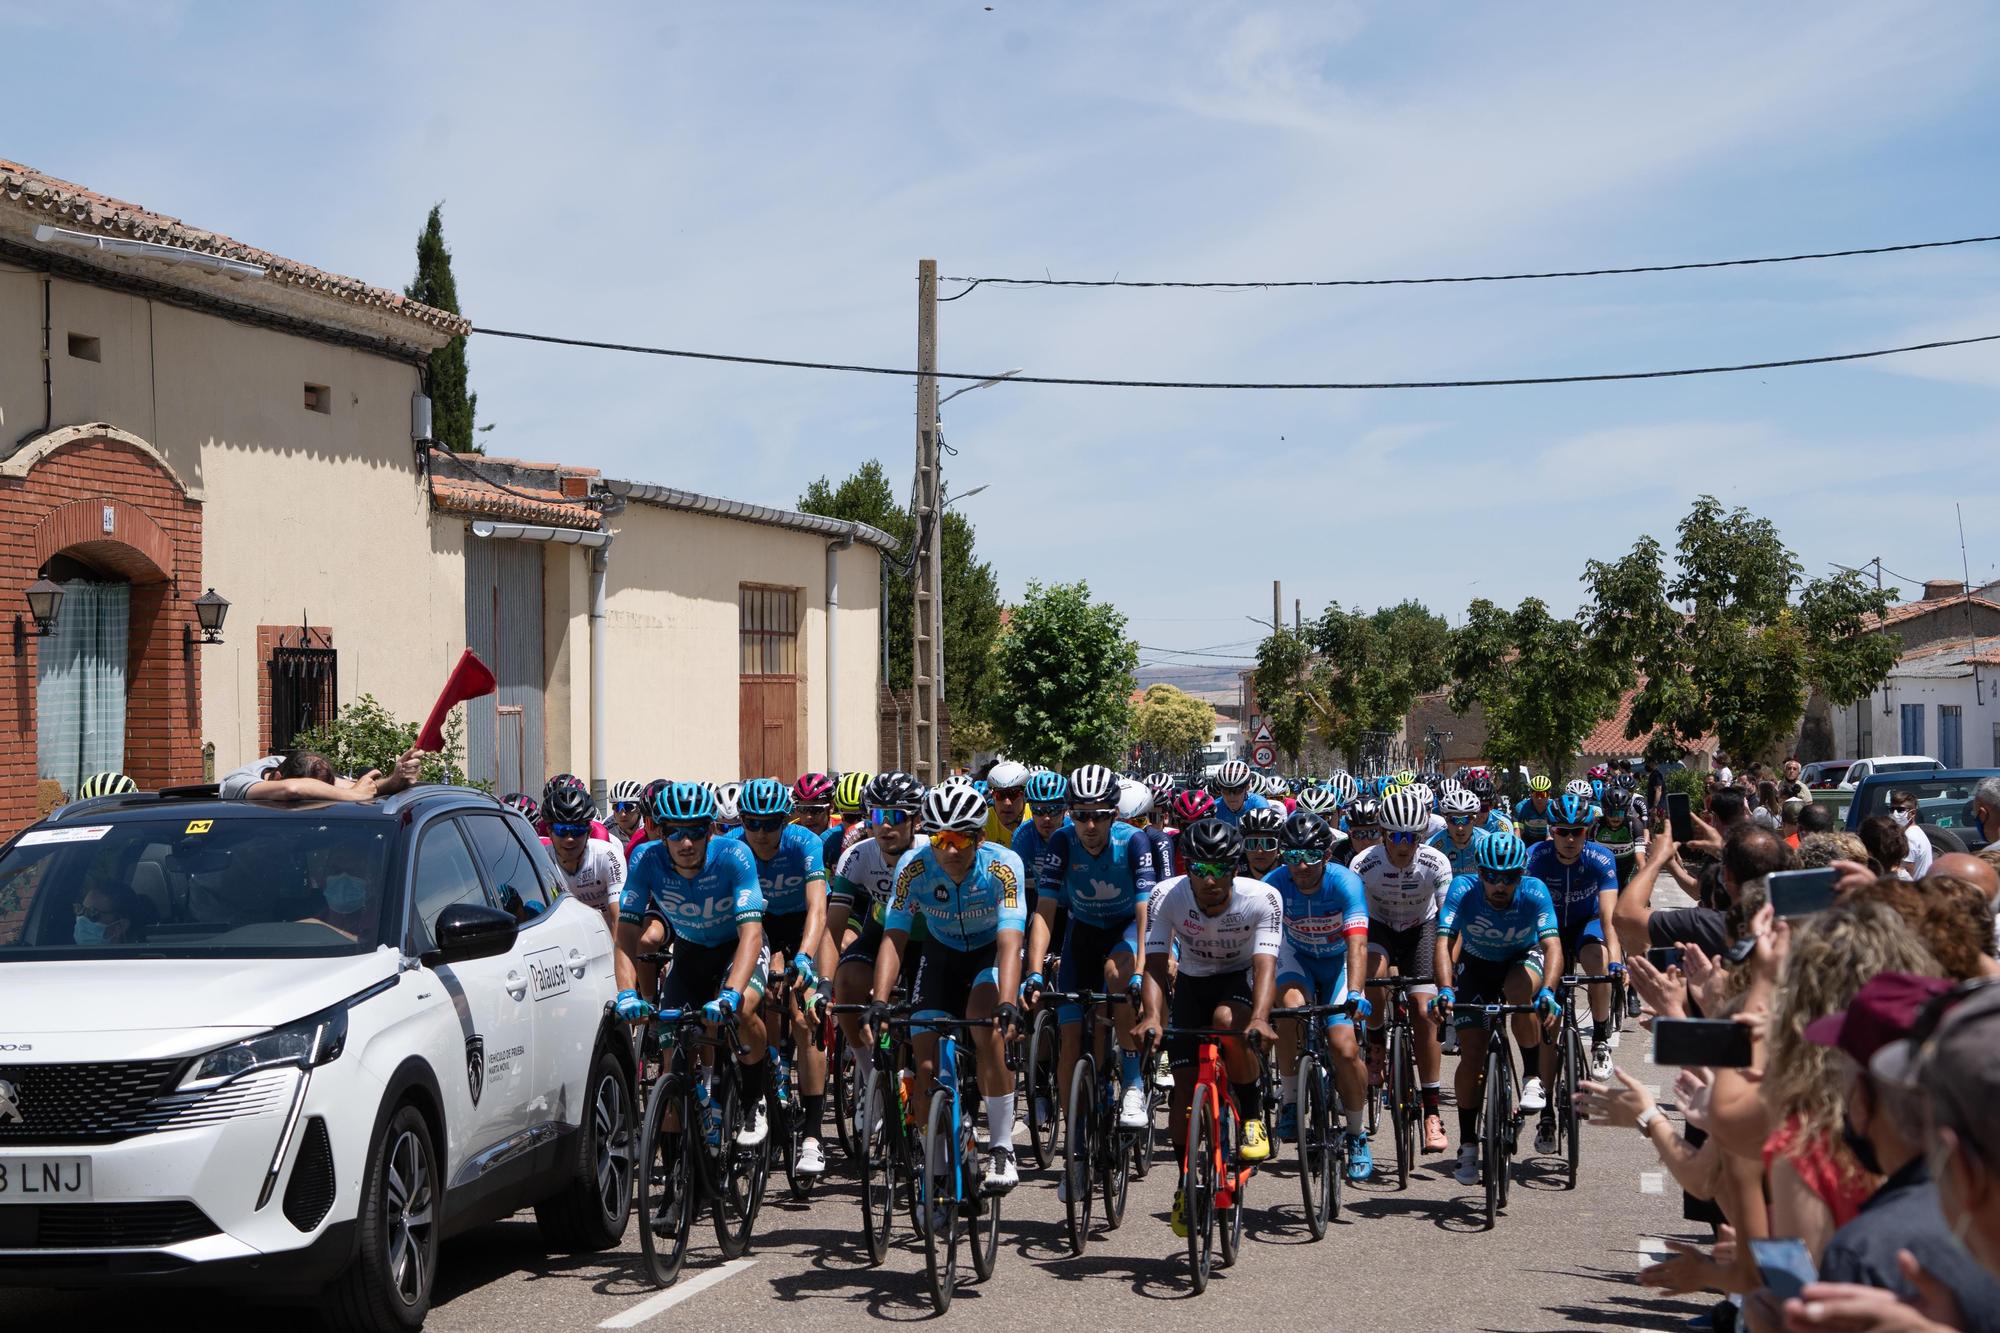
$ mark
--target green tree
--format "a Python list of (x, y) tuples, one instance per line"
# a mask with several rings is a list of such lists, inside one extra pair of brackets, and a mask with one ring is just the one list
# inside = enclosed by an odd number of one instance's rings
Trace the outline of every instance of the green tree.
[(1584, 578), (1592, 597), (1585, 616), (1595, 659), (1629, 685), (1638, 685), (1627, 733), (1685, 746), (1712, 734), (1726, 753), (1746, 760), (1771, 753), (1796, 730), (1811, 688), (1818, 687), (1836, 707), (1853, 704), (1882, 682), (1899, 657), (1900, 644), (1893, 635), (1867, 624), (1894, 600), (1895, 589), (1875, 589), (1852, 572), (1803, 582), (1801, 566), (1770, 521), (1703, 495), (1679, 525), (1673, 570), (1667, 569), (1661, 544), (1643, 537), (1627, 555), (1610, 562), (1587, 561)]
[(1555, 618), (1541, 600), (1529, 597), (1511, 612), (1483, 598), (1470, 603), (1463, 626), (1451, 634), (1448, 660), (1451, 708), (1462, 715), (1476, 703), (1484, 710), (1489, 750), (1511, 770), (1522, 760), (1559, 781), (1566, 774), (1587, 734), (1615, 709), (1619, 696), (1619, 674), (1590, 651), (1587, 630), (1580, 618)]
[(1281, 628), (1260, 644), (1256, 682), (1276, 742), (1296, 767), (1307, 729), (1356, 766), (1366, 733), (1400, 728), (1417, 696), (1446, 683), (1450, 630), (1444, 620), (1413, 600), (1371, 612), (1331, 604), (1299, 634)]
[[(397, 759), (415, 743), (420, 729), (417, 722), (400, 722), (370, 694), (365, 694), (339, 710), (334, 719), (296, 735), (294, 747), (324, 755), (338, 773), (356, 776), (372, 768), (386, 773), (392, 770)], [(444, 750), (421, 755), (420, 782), (470, 785), (490, 790), (491, 782), (469, 782), (464, 768), (464, 707), (452, 708), (443, 727)]]
[[(455, 452), (479, 453), (484, 451), (474, 440), (477, 395), (469, 390), (465, 336), (456, 337), (429, 355), (426, 388), (432, 403), (433, 436), (440, 445)], [(404, 294), (409, 298), (454, 314), (461, 314), (449, 251), (441, 233), (441, 204), (434, 204), (417, 243), (417, 272)]]
[(1164, 753), (1191, 751), (1208, 742), (1214, 733), (1215, 711), (1210, 704), (1166, 683), (1156, 683), (1146, 689), (1142, 700), (1133, 711), (1133, 734), (1138, 741)]
[(1126, 635), (1126, 618), (1111, 605), (1092, 602), (1086, 582), (1047, 586), (1031, 581), (1001, 636), (986, 712), (1012, 757), (1062, 768), (1084, 761), (1108, 761), (1116, 755), (1127, 730), (1138, 648)]
[(1288, 757), (1288, 767), (1297, 768), (1313, 706), (1309, 702), (1308, 665), (1312, 646), (1304, 634), (1281, 627), (1259, 644), (1252, 682), (1275, 746)]

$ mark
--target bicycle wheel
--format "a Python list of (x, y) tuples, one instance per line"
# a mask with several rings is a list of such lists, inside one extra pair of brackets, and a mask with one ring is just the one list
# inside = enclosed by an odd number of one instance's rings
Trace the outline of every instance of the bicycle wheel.
[(1091, 1206), (1093, 1142), (1096, 1119), (1094, 1103), (1095, 1083), (1095, 1061), (1087, 1052), (1081, 1057), (1072, 1074), (1065, 1123), (1065, 1154), (1062, 1166), (1064, 1185), (1065, 1229), (1072, 1255), (1081, 1255), (1087, 1246)]
[(864, 1222), (864, 1236), (871, 1266), (878, 1266), (886, 1259), (898, 1197), (896, 1137), (898, 1128), (892, 1112), (893, 1080), (878, 1068), (868, 1073), (862, 1104), (866, 1109), (856, 1141)]
[(1417, 1126), (1414, 1115), (1414, 1061), (1411, 1033), (1400, 1025), (1390, 1031), (1389, 1074), (1391, 1086), (1391, 1114), (1395, 1145), (1398, 1190), (1407, 1190), (1410, 1172), (1415, 1162)]
[(1326, 1160), (1328, 1155), (1326, 1094), (1317, 1063), (1310, 1054), (1301, 1056), (1298, 1067), (1296, 1119), (1298, 1134), (1299, 1176), (1306, 1224), (1314, 1240), (1324, 1238), (1329, 1217)]
[(1223, 1169), (1232, 1180), (1231, 1201), (1228, 1209), (1218, 1211), (1220, 1263), (1223, 1268), (1233, 1266), (1240, 1252), (1245, 1199), (1250, 1171), (1237, 1166), (1236, 1149), (1240, 1142), (1241, 1126), (1237, 1111), (1231, 1103), (1224, 1101), (1219, 1104), (1220, 1109), (1218, 1143), (1222, 1151)]
[(1141, 1133), (1118, 1126), (1113, 1112), (1109, 1142), (1103, 1143), (1099, 1158), (1099, 1190), (1103, 1197), (1106, 1229), (1112, 1232), (1120, 1227), (1126, 1206), (1135, 1152), (1133, 1145)]
[(639, 1146), (638, 1218), (642, 1251), (651, 1279), (662, 1288), (675, 1282), (684, 1266), (698, 1190), (693, 1146), (699, 1135), (664, 1131), (665, 1110), (675, 1102), (686, 1101), (681, 1110), (684, 1125), (694, 1123), (692, 1099), (687, 1099), (672, 1086), (679, 1080), (664, 1076), (656, 1080), (649, 1098)]
[(799, 1158), (806, 1132), (799, 1074), (794, 1066), (787, 1069), (788, 1097), (785, 1101), (770, 1099), (767, 1106), (770, 1139), (774, 1145), (771, 1152), (776, 1156), (793, 1201), (803, 1201), (808, 1197), (813, 1182), (812, 1177), (799, 1173)]
[(839, 1025), (828, 1019), (829, 1029), (827, 1037), (828, 1065), (828, 1089), (831, 1094), (834, 1129), (833, 1139), (844, 1155), (851, 1158), (856, 1155), (856, 1140), (853, 1132), (852, 1117), (861, 1090), (855, 1077), (858, 1067)]
[(959, 1173), (955, 1159), (957, 1126), (952, 1122), (950, 1094), (941, 1086), (932, 1097), (924, 1141), (922, 1169), (918, 1178), (917, 1203), (921, 1218), (919, 1228), (924, 1238), (927, 1280), (934, 1309), (939, 1315), (949, 1310), (955, 1290), (960, 1224)]
[(1500, 1148), (1502, 1168), (1499, 1181), (1499, 1204), (1502, 1209), (1507, 1208), (1511, 1187), (1511, 1162), (1519, 1153), (1519, 1138), (1523, 1121), (1518, 1105), (1520, 1083), (1515, 1062), (1516, 1057), (1512, 1045), (1503, 1043), (1500, 1048), (1503, 1091), (1501, 1103), (1505, 1111), (1505, 1132), (1500, 1141)]
[(1157, 1127), (1159, 1111), (1166, 1104), (1166, 1095), (1164, 1091), (1152, 1085), (1150, 1071), (1147, 1076), (1147, 1125), (1131, 1136), (1131, 1179), (1142, 1180), (1147, 1177), (1157, 1145)]
[(1032, 1027), (1027, 1056), (1026, 1079), (1027, 1121), (1030, 1130), (1028, 1148), (1036, 1169), (1045, 1169), (1052, 1161), (1057, 1125), (1060, 1029), (1053, 1011), (1045, 1009), (1037, 1013)]
[(978, 1167), (979, 1157), (970, 1114), (960, 1118), (960, 1159), (962, 1166), (963, 1192), (969, 1197), (966, 1209), (968, 1247), (972, 1257), (975, 1281), (983, 1282), (992, 1276), (997, 1258), (1002, 1194), (985, 1192)]
[(1207, 1085), (1196, 1085), (1190, 1112), (1181, 1184), (1184, 1219), (1192, 1290), (1198, 1295), (1205, 1290), (1214, 1260), (1215, 1232), (1215, 1195), (1219, 1183), (1216, 1159), (1218, 1150), (1213, 1092)]
[[(1370, 1083), (1366, 1091), (1365, 1117), (1367, 1133), (1372, 1140), (1378, 1128), (1380, 1108), (1384, 1090), (1380, 1084)], [(1361, 1057), (1365, 1068), (1369, 1066), (1368, 1042), (1382, 1042), (1386, 1053), (1387, 1043), (1385, 1034), (1371, 1031), (1357, 1021), (1356, 1026), (1357, 1033), (1362, 1035)]]
[(718, 1155), (721, 1188), (715, 1194), (713, 1215), (718, 1244), (725, 1258), (739, 1258), (748, 1248), (760, 1198), (759, 1164), (770, 1138), (756, 1148), (743, 1148), (736, 1140), (748, 1117), (734, 1076), (717, 1079), (715, 1094), (720, 1113), (720, 1143), (713, 1149)]
[(1503, 1200), (1503, 1184), (1506, 1172), (1505, 1140), (1507, 1135), (1507, 1121), (1512, 1109), (1508, 1102), (1505, 1071), (1507, 1062), (1498, 1046), (1504, 1042), (1504, 1036), (1495, 1033), (1489, 1037), (1489, 1047), (1486, 1062), (1485, 1111), (1481, 1137), (1482, 1167), (1484, 1173), (1486, 1229), (1492, 1229)]
[(1580, 1161), (1580, 1118), (1578, 1110), (1578, 1086), (1583, 1057), (1583, 1047), (1580, 1032), (1573, 1026), (1567, 1026), (1560, 1079), (1558, 1110), (1559, 1134), (1563, 1140), (1566, 1157), (1565, 1189), (1574, 1189), (1577, 1183)]

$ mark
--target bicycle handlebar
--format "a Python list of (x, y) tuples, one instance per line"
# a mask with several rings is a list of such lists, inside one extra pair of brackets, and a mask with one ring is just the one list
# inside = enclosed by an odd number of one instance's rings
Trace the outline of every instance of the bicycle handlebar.
[(1558, 984), (1564, 987), (1572, 987), (1580, 985), (1610, 984), (1619, 978), (1611, 974), (1595, 975), (1574, 974), (1562, 976), (1558, 980)]
[(1347, 1005), (1312, 1004), (1307, 1005), (1273, 1009), (1268, 1016), (1273, 1019), (1285, 1018), (1290, 1019), (1308, 1019), (1347, 1012)]
[(1364, 987), (1406, 991), (1421, 986), (1433, 986), (1437, 984), (1434, 980), (1399, 976), (1365, 980)]
[(1112, 1006), (1133, 1002), (1129, 994), (1120, 992), (1093, 992), (1088, 990), (1065, 992), (1045, 988), (1040, 991), (1040, 998), (1045, 1001), (1051, 1001), (1061, 1004), (1077, 1004), (1089, 1007), (1101, 1004)]

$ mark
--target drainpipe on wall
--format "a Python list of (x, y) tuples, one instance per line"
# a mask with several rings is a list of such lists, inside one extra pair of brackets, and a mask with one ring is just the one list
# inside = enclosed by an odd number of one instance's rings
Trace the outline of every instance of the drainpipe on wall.
[(19, 437), (17, 446), (39, 435), (47, 434), (53, 425), (52, 373), (52, 317), (51, 276), (46, 270), (41, 276), (44, 311), (41, 342), (42, 375), (44, 387), (44, 419), (40, 428), (31, 430)]
[(605, 598), (610, 545), (609, 541), (592, 550), (589, 557), (590, 579), (589, 629), (590, 671), (589, 757), (593, 800), (601, 810), (608, 810), (608, 788), (605, 763), (605, 689), (604, 684)]
[(826, 622), (825, 639), (826, 703), (827, 714), (826, 731), (827, 744), (825, 768), (829, 771), (837, 771), (839, 706), (838, 679), (839, 664), (837, 651), (839, 598), (838, 593), (838, 554), (854, 544), (855, 534), (851, 525), (847, 536), (827, 544), (825, 556), (825, 606)]

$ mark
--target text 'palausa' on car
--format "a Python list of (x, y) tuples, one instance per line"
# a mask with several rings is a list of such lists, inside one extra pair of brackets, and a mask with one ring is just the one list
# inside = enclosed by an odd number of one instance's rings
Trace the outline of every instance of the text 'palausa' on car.
[(560, 892), (559, 874), (527, 822), (480, 791), (427, 786), (366, 803), (284, 804), (219, 799), (204, 787), (100, 798), (67, 806), (0, 849), (0, 1284), (49, 1286), (155, 1282), (240, 1286), (313, 1301), (327, 1322), (343, 1328), (414, 1328), (424, 1321), (442, 1239), (531, 1205), (552, 1248), (595, 1250), (618, 1242), (630, 1210), (631, 1048), (609, 1011), (616, 990), (603, 916)]

